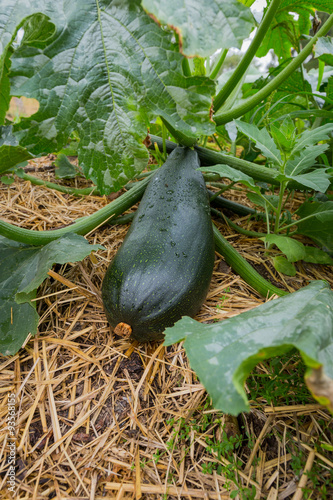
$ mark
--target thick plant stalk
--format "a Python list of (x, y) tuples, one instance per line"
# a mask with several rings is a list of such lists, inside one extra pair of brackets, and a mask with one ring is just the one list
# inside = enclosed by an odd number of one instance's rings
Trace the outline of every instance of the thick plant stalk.
[(90, 232), (97, 227), (105, 222), (112, 217), (117, 216), (130, 208), (141, 199), (146, 187), (150, 180), (150, 176), (145, 179), (136, 183), (131, 189), (110, 203), (93, 214), (78, 221), (68, 226), (59, 229), (42, 231), (31, 230), (19, 227), (0, 220), (0, 235), (18, 242), (33, 245), (44, 245), (68, 233), (74, 233), (84, 235)]
[(218, 111), (222, 105), (240, 81), (253, 59), (258, 49), (270, 26), (278, 8), (282, 0), (273, 0), (270, 4), (268, 9), (248, 49), (234, 71), (232, 75), (222, 88), (215, 98), (214, 101), (214, 112)]
[[(194, 147), (198, 154), (202, 166), (206, 166), (220, 164), (226, 164), (248, 175), (254, 179), (271, 185), (280, 186), (280, 182), (275, 178), (280, 175), (280, 173), (272, 169), (229, 155), (198, 146), (194, 146)], [(151, 149), (154, 149), (154, 144), (155, 142), (161, 151), (164, 143), (161, 138), (154, 135), (150, 135), (152, 143)], [(288, 184), (288, 189), (294, 189), (305, 190), (306, 188), (297, 182), (291, 181)], [(166, 149), (168, 153), (177, 147), (177, 144), (171, 141), (165, 141)]]
[(264, 297), (269, 297), (273, 295), (283, 296), (289, 293), (276, 287), (262, 277), (233, 247), (221, 234), (217, 227), (213, 224), (215, 244), (216, 249), (224, 258), (228, 265), (248, 283), (253, 288)]
[(252, 109), (271, 94), (275, 90), (295, 71), (299, 68), (299, 67), (312, 52), (313, 47), (320, 37), (326, 35), (327, 33), (333, 25), (333, 13), (330, 16), (320, 29), (296, 57), (272, 80), (264, 87), (255, 94), (242, 102), (242, 103), (228, 111), (214, 116), (214, 120), (217, 126), (227, 123), (243, 115)]

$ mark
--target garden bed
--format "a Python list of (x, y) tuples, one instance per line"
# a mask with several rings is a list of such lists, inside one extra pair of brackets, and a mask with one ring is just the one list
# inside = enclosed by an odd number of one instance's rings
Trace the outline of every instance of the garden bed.
[[(167, 348), (161, 343), (140, 345), (114, 336), (105, 318), (100, 295), (101, 282), (107, 267), (126, 234), (128, 225), (104, 225), (86, 236), (89, 242), (102, 244), (106, 250), (96, 252), (79, 263), (56, 265), (38, 291), (37, 310), (40, 316), (38, 335), (29, 339), (15, 356), (0, 358), (1, 374), (1, 428), (6, 426), (8, 393), (17, 393), (16, 438), (16, 499), (42, 499), (49, 498), (81, 500), (109, 498), (185, 499), (266, 498), (272, 499), (333, 498), (332, 416), (310, 396), (303, 378), (305, 367), (297, 351), (259, 363), (245, 384), (252, 409), (236, 419), (213, 409), (204, 388), (190, 367), (181, 343)], [(12, 185), (0, 184), (1, 215), (4, 220), (35, 230), (44, 230), (68, 225), (80, 217), (91, 214), (108, 203), (111, 198), (96, 196), (74, 197), (16, 178)], [(265, 300), (229, 268), (221, 256), (217, 255), (209, 294), (196, 319), (206, 323), (226, 319), (262, 304)], [(297, 262), (297, 276), (290, 277), (277, 273), (266, 256), (263, 242), (237, 233), (220, 219), (214, 219), (223, 235), (263, 276), (277, 286), (291, 292), (305, 286), (312, 280), (326, 280), (333, 286), (333, 267)], [(8, 448), (7, 433), (1, 433), (0, 498), (15, 498), (7, 488)], [(52, 158), (46, 157), (28, 163), (38, 178), (55, 182)], [(265, 230), (261, 222), (232, 216), (233, 221), (251, 230)], [(243, 192), (233, 190), (225, 194), (234, 201), (247, 203)], [(89, 181), (77, 179), (60, 183), (67, 186), (86, 187)], [(292, 201), (294, 211), (302, 196), (297, 194)]]

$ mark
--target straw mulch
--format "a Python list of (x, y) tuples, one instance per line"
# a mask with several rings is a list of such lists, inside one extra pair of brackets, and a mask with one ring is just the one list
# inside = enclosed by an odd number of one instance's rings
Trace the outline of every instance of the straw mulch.
[[(38, 292), (37, 307), (40, 317), (39, 332), (15, 356), (1, 358), (0, 414), (2, 429), (0, 447), (0, 498), (77, 500), (110, 499), (266, 499), (333, 498), (332, 477), (332, 419), (329, 413), (313, 400), (303, 382), (304, 365), (296, 351), (286, 355), (279, 361), (263, 362), (256, 367), (246, 384), (252, 410), (236, 419), (213, 409), (207, 394), (189, 365), (182, 344), (166, 348), (161, 343), (142, 345), (115, 337), (107, 324), (100, 297), (101, 282), (108, 264), (123, 240), (128, 226), (103, 226), (88, 235), (89, 242), (102, 244), (106, 249), (87, 257), (83, 262), (54, 267)], [(77, 198), (25, 182), (17, 178), (12, 186), (0, 185), (1, 214), (4, 219), (35, 230), (44, 230), (69, 224), (77, 218), (92, 213), (109, 202), (108, 197), (92, 196)], [(262, 304), (264, 300), (227, 266), (218, 254), (209, 294), (196, 319), (203, 322), (222, 320)], [(234, 233), (227, 225), (218, 221), (221, 231), (246, 259), (275, 284), (291, 291), (306, 285), (312, 279), (326, 279), (333, 285), (332, 267), (297, 263), (298, 274), (293, 279), (276, 273), (265, 256), (262, 242)], [(7, 488), (7, 478), (9, 450), (6, 428), (7, 395), (12, 392), (17, 394), (16, 443), (16, 471), (17, 491), (13, 495)], [(50, 157), (29, 163), (36, 168), (35, 176), (55, 181)], [(248, 229), (263, 230), (259, 222), (232, 217)], [(84, 188), (88, 181), (78, 179), (61, 183)], [(229, 196), (236, 201), (245, 202), (243, 194), (233, 190)]]

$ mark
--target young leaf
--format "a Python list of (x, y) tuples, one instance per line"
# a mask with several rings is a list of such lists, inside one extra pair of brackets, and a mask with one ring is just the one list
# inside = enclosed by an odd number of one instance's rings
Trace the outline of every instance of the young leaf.
[(308, 173), (292, 176), (287, 176), (288, 179), (293, 180), (307, 187), (319, 192), (325, 193), (331, 183), (331, 178), (329, 174), (323, 169), (317, 169)]
[(15, 180), (14, 177), (8, 176), (1, 176), (0, 179), (1, 182), (7, 185), (9, 185), (13, 184)]
[(77, 169), (68, 159), (65, 153), (59, 153), (54, 163), (56, 167), (55, 172), (55, 176), (60, 179), (63, 178), (67, 179), (72, 178), (73, 178), (78, 174)]
[(290, 139), (284, 135), (280, 128), (273, 124), (271, 124), (270, 127), (270, 132), (276, 144), (278, 144), (280, 148), (286, 151), (290, 151), (292, 149), (293, 145)]
[(295, 276), (297, 272), (295, 266), (284, 257), (282, 256), (276, 256), (271, 258), (275, 269), (279, 272), (286, 275), (291, 277)]
[(318, 246), (322, 247), (330, 253), (333, 253), (333, 201), (320, 202), (305, 202), (296, 212), (300, 219), (299, 221), (295, 221), (297, 228), (297, 233), (310, 237)]
[(286, 139), (293, 145), (294, 141), (296, 137), (296, 130), (295, 125), (292, 119), (288, 114), (281, 124), (279, 129)]
[(239, 182), (254, 190), (255, 191), (260, 192), (258, 187), (255, 184), (254, 180), (250, 176), (225, 164), (215, 164), (217, 165), (206, 167), (201, 167), (200, 170), (204, 172), (209, 172), (218, 173), (221, 178), (226, 178), (231, 180), (234, 182)]
[(37, 288), (47, 276), (48, 271), (54, 263), (63, 264), (70, 261), (75, 262), (81, 260), (91, 253), (91, 251), (104, 248), (100, 245), (91, 245), (81, 236), (74, 234), (69, 234), (44, 246), (39, 247), (22, 244), (0, 236), (0, 352), (4, 355), (15, 354), (23, 344), (28, 334), (35, 335), (39, 318), (35, 308), (35, 303), (30, 301), (36, 296)]
[(327, 253), (320, 249), (316, 247), (306, 246), (304, 246), (305, 252), (305, 254), (302, 260), (312, 263), (326, 265), (333, 265), (333, 260)]
[(125, 0), (121, 2), (107, 2), (102, 6), (91, 0), (73, 0), (69, 9), (67, 3), (56, 3), (49, 0), (7, 0), (0, 8), (0, 22), (4, 22), (7, 35), (12, 33), (28, 14), (32, 23), (38, 24), (40, 13), (46, 13), (56, 28), (56, 33), (48, 45), (41, 50), (23, 44), (15, 52), (12, 58), (11, 78), (12, 94), (33, 97), (39, 101), (40, 107), (33, 120), (23, 119), (15, 128), (20, 144), (36, 154), (59, 151), (73, 130), (77, 131), (80, 138), (78, 156), (85, 175), (95, 183), (103, 194), (118, 189), (145, 168), (148, 160), (148, 153), (143, 141), (147, 133), (147, 127), (154, 118), (161, 116), (178, 132), (194, 140), (199, 136), (210, 134), (216, 129), (209, 116), (215, 84), (208, 78), (198, 76), (184, 77), (181, 69), (183, 57), (172, 39), (172, 34), (162, 29), (143, 11), (139, 0)]
[(176, 0), (170, 0), (166, 2), (162, 0), (143, 0), (142, 4), (144, 9), (162, 24), (172, 27), (179, 34), (181, 50), (184, 54), (191, 57), (196, 56), (207, 57), (213, 54), (217, 49), (234, 48), (241, 48), (243, 40), (249, 36), (254, 26), (254, 20), (250, 10), (243, 5), (237, 0), (216, 0), (212, 2), (208, 0), (199, 1), (185, 0), (181, 4)]
[(263, 238), (259, 238), (267, 243), (276, 245), (279, 249), (279, 250), (285, 254), (289, 262), (296, 262), (303, 259), (305, 255), (305, 250), (304, 245), (300, 242), (292, 238), (286, 236), (274, 234), (268, 234)]
[(307, 128), (300, 136), (296, 137), (295, 145), (291, 153), (291, 156), (295, 155), (297, 152), (315, 145), (320, 141), (328, 140), (330, 132), (333, 130), (333, 123), (328, 123), (314, 129)]
[(274, 141), (271, 137), (268, 132), (265, 128), (260, 129), (253, 124), (243, 122), (239, 120), (235, 120), (236, 125), (238, 129), (256, 143), (256, 146), (262, 151), (263, 155), (272, 160), (277, 166), (282, 164), (281, 154), (276, 145)]
[(298, 175), (290, 175), (280, 174), (276, 176), (276, 180), (283, 182), (294, 180), (305, 188), (309, 188), (322, 193), (325, 193), (331, 183), (331, 175), (325, 170), (327, 169), (319, 168), (311, 172)]
[[(249, 409), (247, 397), (243, 387), (245, 380), (255, 365), (265, 359), (287, 352), (293, 347), (297, 348), (309, 368), (308, 378), (313, 371), (321, 368), (328, 380), (327, 386), (328, 390), (321, 398), (326, 397), (327, 404), (333, 406), (333, 400), (329, 401), (333, 383), (333, 366), (331, 359), (333, 344), (333, 294), (328, 284), (322, 281), (313, 281), (310, 285), (284, 297), (266, 303), (251, 310), (220, 322), (206, 325), (185, 316), (171, 328), (165, 330), (165, 346), (185, 339), (184, 346), (192, 368), (212, 398), (214, 407), (226, 413), (236, 415)], [(311, 389), (315, 398), (319, 382), (311, 385)]]
[(314, 166), (316, 163), (316, 158), (324, 152), (328, 148), (328, 144), (320, 144), (310, 147), (306, 147), (305, 149), (301, 150), (299, 154), (291, 156), (288, 160), (285, 167), (285, 175), (295, 176), (303, 172), (310, 167)]

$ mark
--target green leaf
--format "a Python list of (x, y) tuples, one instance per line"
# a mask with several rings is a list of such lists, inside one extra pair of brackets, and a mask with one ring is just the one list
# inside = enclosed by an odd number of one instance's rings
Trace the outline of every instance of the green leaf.
[(81, 260), (91, 253), (91, 251), (104, 248), (100, 245), (91, 245), (81, 236), (74, 234), (69, 234), (44, 246), (37, 247), (19, 243), (0, 236), (0, 352), (4, 355), (15, 354), (23, 344), (28, 334), (35, 335), (39, 318), (35, 308), (35, 303), (30, 300), (35, 298), (37, 289), (47, 276), (48, 271), (54, 263), (63, 264), (67, 262), (75, 262)]
[(292, 144), (290, 138), (285, 136), (283, 132), (282, 133), (281, 128), (280, 128), (273, 124), (271, 124), (270, 127), (270, 131), (272, 136), (275, 143), (279, 145), (280, 149), (282, 149), (286, 151), (290, 151), (292, 148)]
[(17, 165), (25, 160), (33, 158), (33, 155), (23, 147), (19, 146), (17, 138), (13, 135), (12, 130), (12, 126), (3, 127), (0, 127), (0, 173), (6, 172)]
[(315, 146), (304, 148), (306, 149), (301, 150), (299, 154), (291, 156), (288, 160), (285, 166), (285, 174), (293, 176), (297, 175), (303, 172), (316, 164), (316, 158), (324, 152), (328, 148), (328, 144), (320, 144)]
[(328, 36), (324, 37), (319, 38), (316, 44), (315, 49), (315, 57), (318, 58), (330, 66), (333, 66), (333, 38)]
[(243, 122), (239, 120), (235, 120), (236, 125), (238, 129), (256, 143), (256, 145), (262, 152), (265, 157), (271, 159), (277, 166), (282, 164), (281, 154), (276, 145), (274, 141), (265, 128), (261, 129), (254, 125), (249, 123)]
[(71, 131), (77, 131), (80, 139), (78, 151), (79, 163), (87, 177), (91, 179), (103, 193), (117, 190), (146, 167), (149, 153), (143, 143), (151, 121), (160, 116), (166, 119), (173, 129), (194, 140), (201, 135), (209, 135), (216, 129), (209, 116), (215, 85), (209, 78), (197, 76), (183, 77), (182, 66), (183, 56), (179, 53), (177, 44), (172, 41), (172, 33), (160, 28), (142, 9), (139, 0), (125, 0), (121, 2), (105, 2), (101, 5), (91, 0), (74, 0), (68, 9), (67, 3), (56, 3), (49, 0), (7, 0), (1, 3), (0, 16), (4, 23), (6, 35), (11, 34), (22, 21), (23, 16), (29, 15), (30, 22), (38, 26), (40, 13), (47, 13), (50, 20), (56, 27), (56, 32), (43, 49), (24, 44), (17, 48), (12, 58), (11, 78), (12, 94), (36, 98), (40, 104), (39, 111), (30, 119), (24, 119), (14, 128), (20, 144), (35, 154), (58, 151), (65, 145)]
[(293, 45), (291, 39), (291, 35), (293, 35), (295, 30), (298, 32), (298, 24), (295, 20), (292, 14), (287, 11), (281, 10), (281, 6), (275, 17), (273, 22), (256, 54), (259, 57), (264, 57), (272, 48), (280, 60), (286, 59), (290, 58), (290, 50)]
[(329, 174), (323, 169), (317, 169), (309, 173), (299, 175), (291, 176), (287, 176), (288, 179), (293, 180), (305, 186), (320, 192), (325, 193), (329, 186), (331, 182), (331, 178)]
[(331, 0), (282, 0), (280, 8), (283, 9), (290, 10), (293, 12), (297, 12), (293, 9), (297, 9), (300, 7), (306, 7), (329, 13), (333, 13), (333, 8)]
[(333, 128), (333, 123), (327, 123), (327, 124), (313, 129), (309, 128), (307, 129), (300, 135), (296, 138), (295, 145), (290, 155), (295, 155), (299, 151), (303, 150), (312, 146), (316, 144), (320, 141), (328, 140), (330, 132), (332, 132)]
[(181, 4), (176, 0), (171, 0), (167, 3), (163, 0), (143, 0), (142, 4), (144, 9), (162, 24), (167, 25), (176, 31), (179, 36), (181, 49), (184, 54), (191, 57), (196, 56), (207, 57), (213, 54), (216, 50), (234, 47), (240, 49), (244, 39), (248, 37), (254, 26), (254, 21), (250, 10), (237, 0), (216, 0), (212, 2), (208, 0), (201, 1), (197, 0), (184, 0)]
[(10, 57), (12, 53), (11, 47), (9, 47), (0, 55), (0, 125), (4, 125), (5, 121), (6, 114), (9, 108), (10, 102), (10, 83), (8, 75), (10, 70), (11, 60), (10, 62)]
[[(331, 361), (333, 345), (333, 294), (328, 284), (322, 281), (313, 281), (310, 285), (284, 297), (276, 299), (229, 319), (213, 324), (202, 324), (186, 316), (165, 331), (165, 345), (170, 345), (185, 339), (184, 346), (191, 366), (212, 398), (214, 407), (226, 413), (236, 415), (249, 409), (247, 397), (243, 387), (245, 380), (253, 368), (263, 360), (286, 352), (294, 347), (298, 349), (310, 370), (322, 368), (330, 383), (330, 391), (332, 391), (333, 377), (333, 365)], [(312, 384), (311, 388), (315, 393), (316, 387)], [(325, 401), (329, 404), (328, 393)], [(320, 400), (325, 400), (325, 394)]]
[[(332, 0), (304, 0), (282, 0), (279, 9), (271, 26), (265, 37), (263, 42), (257, 52), (257, 57), (262, 57), (266, 55), (270, 49), (274, 50), (281, 61), (290, 58), (291, 48), (298, 49), (298, 42), (301, 35), (308, 35), (312, 26), (311, 19), (314, 10), (332, 13)], [(296, 13), (298, 18), (295, 18), (294, 13)]]
[(258, 192), (260, 192), (258, 187), (255, 185), (255, 181), (250, 176), (225, 164), (217, 164), (215, 165), (206, 167), (202, 167), (198, 170), (205, 172), (211, 172), (219, 174), (221, 178), (227, 178), (235, 182), (239, 182), (252, 189)]
[(302, 259), (306, 262), (325, 265), (333, 265), (333, 260), (327, 253), (317, 247), (305, 246), (304, 245), (305, 255)]
[(14, 177), (6, 176), (1, 176), (1, 179), (0, 177), (1, 182), (7, 185), (9, 185), (13, 184), (15, 180)]
[(277, 271), (288, 276), (294, 277), (295, 276), (297, 272), (295, 266), (284, 257), (282, 256), (274, 256), (276, 257), (272, 257), (272, 262), (276, 271)]
[(296, 262), (303, 259), (305, 255), (305, 249), (304, 245), (300, 242), (292, 238), (286, 236), (274, 234), (268, 234), (263, 238), (259, 238), (267, 243), (276, 245), (286, 256), (289, 262)]
[(318, 201), (314, 202), (306, 202), (298, 209), (296, 213), (300, 217), (300, 221), (294, 221), (297, 226), (297, 233), (307, 236), (313, 240), (317, 245), (325, 249), (330, 253), (333, 253), (333, 201), (329, 201), (321, 202)]
[(255, 193), (250, 193), (252, 192), (248, 193), (247, 192), (247, 196), (250, 201), (257, 205), (269, 210), (273, 208), (269, 205), (273, 205), (273, 207), (277, 208), (279, 200), (279, 196), (275, 195), (266, 195)]
[(4, 1), (1, 6), (6, 14), (5, 18), (1, 16), (1, 8), (0, 11), (0, 99), (0, 125), (4, 125), (6, 113), (9, 107), (10, 101), (10, 86), (9, 73), (11, 65), (10, 58), (14, 51), (13, 45), (19, 29), (23, 28), (23, 38), (22, 43), (40, 48), (44, 47), (47, 40), (51, 38), (54, 33), (54, 25), (49, 22), (49, 18), (42, 14), (37, 14), (35, 22), (29, 17), (23, 19), (28, 12), (28, 7), (26, 4), (20, 11), (21, 18), (23, 21), (16, 26), (11, 26), (9, 9), (10, 5)]
[(54, 163), (56, 167), (55, 172), (55, 176), (60, 179), (63, 178), (67, 179), (72, 178), (74, 178), (77, 174), (77, 168), (70, 162), (65, 154), (61, 153), (59, 153)]

